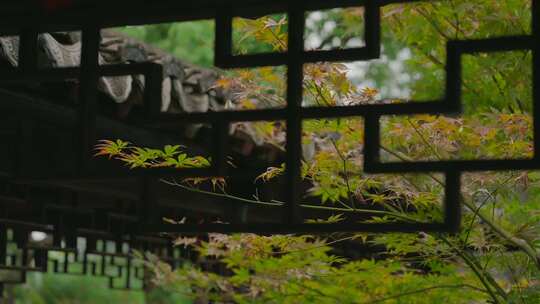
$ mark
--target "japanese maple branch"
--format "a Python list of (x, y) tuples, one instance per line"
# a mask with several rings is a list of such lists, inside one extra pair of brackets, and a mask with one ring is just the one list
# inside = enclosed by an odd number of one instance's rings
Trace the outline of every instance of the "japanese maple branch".
[[(495, 223), (486, 216), (479, 210), (476, 213), (476, 206), (465, 200), (461, 194), (460, 199), (461, 203), (465, 206), (471, 211), (487, 225), (496, 233), (501, 237), (513, 245), (519, 248), (529, 256), (534, 262), (537, 268), (540, 269), (540, 253), (538, 252), (524, 240), (516, 237)], [(406, 157), (396, 153), (391, 154), (403, 161), (412, 161)], [(442, 186), (445, 184), (440, 180), (430, 175), (434, 180)], [(381, 146), (385, 151), (392, 151), (385, 148)]]
[(341, 152), (337, 146), (336, 142), (332, 139), (329, 139), (332, 143), (335, 150), (342, 162), (344, 173), (344, 179), (347, 189), (349, 202), (353, 208), (356, 208), (354, 200), (353, 193), (351, 189), (348, 170), (347, 165), (347, 160), (343, 154)]
[[(502, 303), (499, 301), (499, 297), (497, 297), (496, 291), (492, 290), (493, 286), (498, 292), (501, 290), (497, 283), (495, 283), (494, 287), (492, 281), (487, 278), (491, 275), (477, 266), (477, 265), (465, 251), (458, 247), (453, 245), (447, 238), (441, 235), (438, 235), (438, 238), (448, 245), (449, 247), (453, 249), (456, 254), (465, 262), (484, 286), (491, 297), (495, 303)], [(502, 292), (501, 296), (505, 297), (506, 295)]]
[[(163, 179), (159, 180), (164, 183), (172, 186), (176, 186), (188, 191), (201, 194), (229, 199), (251, 204), (255, 204), (269, 206), (281, 206), (285, 205), (285, 202), (275, 200), (268, 202), (257, 200), (253, 200), (235, 196), (228, 194), (209, 191), (204, 190), (184, 185), (175, 181), (171, 181)], [(374, 214), (391, 216), (397, 218), (408, 221), (418, 221), (415, 219), (398, 213), (386, 211), (378, 210), (367, 209), (349, 208), (340, 208), (324, 206), (312, 205), (303, 203), (299, 206), (307, 209), (324, 210), (351, 213)]]

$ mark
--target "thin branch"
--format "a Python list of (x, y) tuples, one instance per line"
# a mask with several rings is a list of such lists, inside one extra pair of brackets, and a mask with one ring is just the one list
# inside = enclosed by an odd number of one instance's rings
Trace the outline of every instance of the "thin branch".
[(365, 302), (362, 302), (362, 304), (371, 304), (382, 303), (391, 300), (397, 299), (406, 296), (413, 295), (426, 292), (433, 290), (440, 289), (454, 289), (469, 288), (479, 292), (485, 292), (485, 290), (480, 289), (471, 285), (465, 284), (458, 284), (454, 285), (442, 285), (434, 286), (416, 290), (410, 291), (405, 292), (387, 297), (374, 300)]
[[(519, 248), (527, 254), (534, 262), (537, 268), (540, 269), (540, 253), (534, 248), (530, 245), (524, 240), (514, 236), (503, 228), (499, 226), (491, 220), (486, 216), (485, 216), (480, 212), (476, 212), (477, 216), (486, 224), (496, 233), (502, 238), (515, 246)], [(460, 202), (468, 209), (473, 212), (477, 209), (475, 205), (468, 202), (464, 199), (463, 195), (460, 195)], [(444, 186), (443, 182), (430, 175), (434, 180), (442, 186)], [(392, 154), (402, 160), (408, 160), (403, 157), (397, 154), (393, 153)], [(389, 152), (393, 152), (392, 151), (381, 146), (381, 150), (382, 149)]]
[[(381, 145), (381, 150), (383, 150), (399, 159), (399, 160), (404, 161), (413, 161), (412, 159), (404, 155), (402, 155), (397, 152), (391, 150)], [(430, 173), (426, 173), (427, 175), (440, 185), (444, 187), (444, 182), (432, 174)]]
[[(489, 199), (494, 197), (494, 196), (502, 187), (503, 186), (499, 186), (490, 193), (490, 195), (483, 200), (479, 205), (477, 209), (473, 211), (473, 218), (472, 218), (468, 229), (467, 230), (467, 234), (464, 241), (464, 246), (466, 246), (466, 244), (469, 238), (472, 227), (473, 226), (475, 221), (478, 216), (478, 213), (489, 200)], [(503, 185), (507, 183), (507, 182), (513, 178), (513, 176), (509, 176), (503, 183), (500, 184)]]
[(175, 181), (169, 181), (164, 179), (160, 179), (160, 181), (168, 185), (175, 186), (179, 187), (185, 190), (196, 193), (218, 197), (235, 200), (246, 203), (262, 205), (269, 206), (283, 206), (283, 204), (281, 203), (264, 202), (262, 201), (247, 199), (227, 194), (203, 190), (196, 188), (183, 185)]
[[(285, 202), (274, 200), (268, 202), (243, 198), (227, 194), (203, 190), (196, 188), (190, 187), (182, 184), (175, 181), (170, 181), (163, 179), (159, 180), (165, 183), (172, 186), (176, 186), (191, 192), (234, 200), (245, 203), (260, 205), (271, 206), (284, 206)], [(307, 204), (303, 203), (299, 206), (306, 209), (323, 210), (350, 213), (368, 214), (377, 215), (382, 215), (391, 216), (400, 219), (417, 222), (417, 220), (413, 218), (397, 213), (387, 211), (367, 209), (349, 208), (340, 208)]]
[(342, 161), (343, 168), (344, 172), (344, 179), (347, 189), (349, 202), (353, 208), (356, 208), (354, 200), (353, 193), (351, 189), (348, 170), (347, 165), (347, 160), (341, 152), (337, 146), (336, 142), (332, 139), (330, 139), (336, 152), (338, 156)]
[[(504, 239), (513, 245), (519, 248), (527, 254), (534, 262), (537, 268), (540, 269), (540, 254), (530, 245), (524, 240), (516, 237), (501, 227), (496, 224), (492, 221), (486, 216), (484, 216), (480, 210), (477, 214), (480, 219), (502, 238)], [(461, 196), (461, 200), (462, 204), (472, 211), (476, 209), (474, 205), (468, 202)]]
[(474, 262), (470, 258), (466, 253), (459, 248), (455, 246), (447, 239), (443, 235), (438, 235), (439, 240), (440, 239), (455, 251), (457, 255), (461, 257), (463, 260), (469, 267), (484, 286), (492, 299), (493, 299), (494, 303), (501, 303), (499, 299), (495, 293), (491, 288), (490, 283), (486, 279), (482, 270), (478, 269)]
[(412, 126), (414, 130), (428, 148), (434, 153), (437, 158), (437, 159), (441, 160), (442, 158), (442, 157), (436, 150), (427, 140), (424, 136), (420, 131), (416, 125), (408, 118), (407, 117), (407, 122)]

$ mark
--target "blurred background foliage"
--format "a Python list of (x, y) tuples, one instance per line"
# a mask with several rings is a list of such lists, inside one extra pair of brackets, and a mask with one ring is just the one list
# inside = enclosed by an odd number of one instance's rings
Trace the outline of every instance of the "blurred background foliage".
[(173, 23), (142, 26), (137, 26), (118, 28), (116, 30), (157, 47), (187, 62), (207, 67), (213, 66), (214, 21), (195, 21), (193, 22)]
[(119, 303), (142, 304), (146, 303), (159, 304), (188, 304), (193, 302), (180, 294), (164, 290), (165, 289), (155, 288), (146, 293), (142, 291), (127, 291), (110, 289), (108, 285), (108, 279), (96, 277), (71, 275), (48, 273), (29, 273), (26, 285), (17, 285), (7, 289), (6, 293), (11, 294), (17, 304), (87, 304), (110, 303)]

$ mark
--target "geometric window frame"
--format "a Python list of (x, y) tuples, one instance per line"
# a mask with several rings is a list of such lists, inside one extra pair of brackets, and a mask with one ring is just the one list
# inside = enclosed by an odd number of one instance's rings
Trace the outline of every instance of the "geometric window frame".
[[(380, 117), (386, 115), (437, 114), (453, 114), (461, 112), (461, 54), (518, 50), (533, 50), (533, 117), (540, 117), (540, 76), (537, 70), (540, 66), (539, 46), (538, 1), (533, 0), (532, 10), (533, 34), (475, 40), (451, 41), (447, 42), (446, 80), (445, 97), (441, 100), (417, 103), (360, 105), (341, 107), (302, 107), (303, 90), (302, 85), (304, 64), (325, 61), (354, 61), (378, 58), (380, 54), (380, 7), (390, 4), (416, 2), (409, 0), (364, 1), (360, 0), (336, 0), (305, 3), (298, 1), (280, 1), (275, 6), (267, 4), (261, 11), (263, 1), (243, 1), (216, 9), (213, 17), (216, 21), (215, 65), (224, 68), (240, 68), (283, 65), (287, 66), (287, 108), (279, 109), (171, 114), (159, 114), (159, 100), (162, 74), (156, 65), (148, 64), (136, 69), (137, 65), (99, 66), (98, 59), (99, 33), (102, 23), (88, 24), (83, 20), (69, 26), (82, 30), (82, 54), (80, 67), (37, 70), (35, 62), (37, 31), (21, 31), (20, 65), (17, 70), (0, 72), (0, 81), (23, 81), (45, 78), (65, 79), (80, 78), (81, 94), (79, 109), (81, 174), (85, 174), (95, 136), (97, 79), (101, 76), (113, 75), (117, 76), (144, 73), (152, 79), (145, 97), (152, 98), (152, 102), (146, 104), (149, 123), (172, 123), (176, 121), (206, 123), (213, 125), (213, 163), (211, 168), (201, 169), (160, 169), (140, 172), (144, 175), (162, 176), (170, 174), (192, 176), (226, 175), (227, 127), (231, 122), (242, 121), (285, 120), (287, 126), (286, 159), (286, 173), (287, 195), (283, 224), (143, 224), (140, 229), (146, 232), (169, 232), (202, 233), (208, 232), (299, 233), (356, 232), (457, 232), (461, 221), (460, 186), (460, 172), (478, 171), (532, 169), (540, 169), (540, 119), (534, 119), (534, 155), (532, 159), (434, 161), (408, 162), (380, 162), (378, 157), (380, 145)], [(364, 117), (365, 125), (364, 171), (370, 173), (438, 172), (445, 174), (444, 222), (419, 224), (403, 222), (381, 223), (356, 223), (310, 224), (302, 223), (300, 217), (301, 148), (302, 121), (306, 119), (350, 117)], [(365, 14), (365, 46), (351, 49), (310, 51), (304, 49), (305, 13), (309, 11), (363, 5)], [(288, 50), (282, 53), (270, 53), (247, 55), (232, 55), (232, 20), (233, 16), (256, 15), (279, 12), (288, 13)], [(53, 30), (50, 24), (42, 24), (38, 21), (29, 26), (44, 31)], [(162, 10), (162, 14), (170, 16), (170, 11)], [(145, 21), (145, 17), (140, 17), (139, 24)], [(132, 175), (133, 171), (123, 172)]]

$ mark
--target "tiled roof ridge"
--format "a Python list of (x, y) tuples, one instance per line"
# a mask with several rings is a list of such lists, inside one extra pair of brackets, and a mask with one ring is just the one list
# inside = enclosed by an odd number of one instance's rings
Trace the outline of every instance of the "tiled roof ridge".
[[(135, 62), (152, 62), (162, 64), (164, 68), (161, 111), (168, 113), (220, 111), (234, 109), (235, 105), (231, 100), (233, 94), (215, 86), (215, 81), (220, 78), (220, 73), (217, 69), (205, 68), (187, 62), (170, 54), (165, 51), (116, 31), (107, 29), (102, 31), (102, 39), (100, 47), (99, 60), (100, 64), (127, 64)], [(39, 53), (38, 60), (39, 67), (57, 67), (78, 66), (80, 62), (80, 53), (81, 47), (80, 36), (73, 32), (40, 33), (38, 40)], [(128, 116), (133, 105), (141, 105), (143, 101), (145, 81), (141, 75), (129, 75), (117, 77), (100, 77), (98, 89), (121, 107), (119, 117)], [(245, 144), (259, 146), (267, 144), (265, 139), (257, 133), (251, 123), (233, 123), (230, 132), (238, 138), (244, 138), (244, 147), (239, 149), (249, 154), (252, 148), (245, 148)], [(0, 37), (0, 59), (4, 64), (13, 67), (18, 64), (18, 51), (19, 39), (15, 36)], [(202, 124), (190, 124), (183, 131), (188, 138), (195, 136)]]

